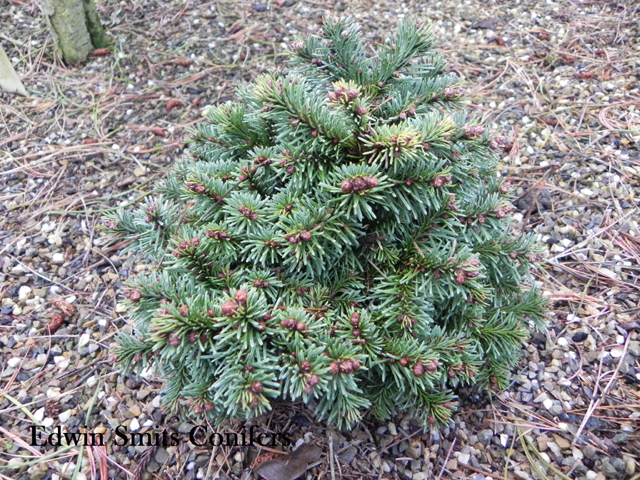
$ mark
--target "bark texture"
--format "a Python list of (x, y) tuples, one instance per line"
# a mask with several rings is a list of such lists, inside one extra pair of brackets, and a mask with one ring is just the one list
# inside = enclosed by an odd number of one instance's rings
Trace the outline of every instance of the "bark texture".
[(1, 44), (0, 45), (0, 90), (17, 93), (26, 96), (28, 95), (20, 79), (13, 68), (13, 67)]
[(95, 48), (104, 48), (108, 46), (109, 42), (99, 17), (94, 0), (83, 0), (83, 4), (86, 24), (92, 43)]
[(108, 40), (100, 21), (94, 0), (42, 0), (43, 11), (58, 49), (65, 60), (74, 63), (83, 61), (95, 48), (105, 48), (108, 44)]

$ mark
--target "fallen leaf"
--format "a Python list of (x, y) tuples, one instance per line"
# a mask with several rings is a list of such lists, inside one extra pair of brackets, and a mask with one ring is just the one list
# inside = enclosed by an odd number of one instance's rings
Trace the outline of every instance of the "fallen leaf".
[(82, 145), (86, 145), (99, 143), (97, 139), (85, 139), (82, 141)]
[(161, 128), (153, 127), (155, 128), (151, 128), (150, 130), (154, 135), (164, 137), (166, 134), (165, 130)]
[(176, 65), (188, 67), (192, 63), (190, 59), (184, 58), (177, 58), (172, 61), (173, 64)]
[(299, 448), (287, 455), (277, 460), (269, 460), (262, 463), (252, 470), (265, 480), (295, 480), (307, 471), (309, 464), (317, 460), (320, 456), (322, 452), (321, 448), (316, 446), (303, 444)]
[(63, 311), (64, 315), (70, 316), (75, 313), (75, 307), (68, 302), (62, 297), (55, 297), (50, 299), (50, 303), (57, 308)]
[(48, 331), (50, 335), (52, 335), (61, 327), (64, 322), (64, 317), (61, 313), (57, 313), (52, 316), (52, 317), (50, 322), (48, 326)]
[(111, 51), (109, 48), (103, 48), (99, 49), (95, 49), (92, 53), (92, 55), (97, 56), (103, 56), (108, 55), (112, 52)]
[(279, 459), (283, 458), (283, 455), (288, 457), (288, 454), (284, 454), (284, 452), (279, 453), (270, 451), (259, 456), (254, 460), (250, 466), (251, 469), (256, 469), (260, 465), (268, 461)]
[(172, 99), (167, 102), (166, 107), (165, 107), (167, 112), (170, 112), (173, 108), (181, 106), (181, 102), (179, 100), (175, 99)]
[(581, 72), (577, 74), (576, 73), (576, 78), (581, 79), (591, 79), (595, 77), (595, 72)]

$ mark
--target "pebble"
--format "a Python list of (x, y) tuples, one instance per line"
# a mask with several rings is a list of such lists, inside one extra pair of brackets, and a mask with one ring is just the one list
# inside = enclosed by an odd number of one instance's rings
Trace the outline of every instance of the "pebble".
[(543, 452), (547, 450), (548, 446), (549, 438), (545, 436), (540, 436), (536, 438), (538, 446), (539, 451)]
[(464, 465), (466, 465), (469, 463), (470, 459), (470, 454), (468, 453), (461, 453), (457, 458), (458, 462)]
[(41, 407), (34, 412), (34, 417), (36, 421), (40, 422), (44, 419), (45, 411), (44, 407)]
[(8, 366), (11, 368), (16, 368), (21, 364), (22, 360), (21, 358), (15, 357), (11, 357), (7, 362)]
[(67, 422), (72, 415), (73, 414), (73, 410), (69, 409), (59, 413), (58, 418), (59, 422), (63, 424)]
[(166, 449), (164, 448), (158, 448), (158, 449), (155, 454), (154, 458), (156, 462), (160, 465), (161, 465), (165, 464), (168, 460), (170, 455)]
[(130, 423), (129, 426), (129, 431), (134, 432), (138, 431), (140, 428), (140, 424), (137, 418), (133, 418)]
[(18, 295), (19, 302), (20, 301), (26, 301), (30, 294), (32, 290), (29, 286), (24, 285), (19, 288)]
[(81, 347), (82, 347), (88, 344), (89, 343), (91, 338), (89, 333), (85, 333), (81, 335), (78, 342), (78, 346)]
[(596, 452), (595, 448), (591, 445), (588, 444), (583, 447), (582, 448), (582, 452), (585, 457), (589, 459), (593, 459), (594, 455), (595, 457)]
[(619, 433), (612, 438), (613, 443), (618, 444), (623, 444), (627, 442), (629, 437), (627, 433)]
[(62, 355), (58, 356), (54, 356), (54, 363), (62, 370), (66, 369), (69, 365), (70, 364), (70, 360), (69, 358)]
[(418, 459), (421, 457), (422, 453), (422, 443), (418, 442), (412, 442), (409, 448), (405, 451), (405, 455), (409, 457), (414, 459)]
[(616, 347), (616, 348), (611, 349), (610, 354), (613, 358), (618, 358), (622, 357), (624, 350), (625, 349), (621, 348)]
[(485, 445), (485, 446), (489, 444), (492, 439), (494, 435), (493, 431), (490, 429), (483, 429), (485, 430), (481, 430), (478, 434), (478, 441)]
[(142, 412), (141, 411), (140, 407), (138, 405), (134, 404), (129, 409), (129, 410), (134, 417), (136, 417), (140, 416)]
[(553, 434), (553, 438), (554, 438), (556, 444), (562, 449), (568, 449), (571, 447), (571, 443), (563, 437), (559, 435), (555, 434)]
[(625, 464), (625, 473), (630, 476), (634, 475), (634, 474), (636, 470), (636, 463), (634, 459), (629, 455), (623, 455), (623, 460)]
[(64, 263), (65, 258), (63, 253), (57, 252), (52, 255), (52, 263), (56, 264), (60, 264)]

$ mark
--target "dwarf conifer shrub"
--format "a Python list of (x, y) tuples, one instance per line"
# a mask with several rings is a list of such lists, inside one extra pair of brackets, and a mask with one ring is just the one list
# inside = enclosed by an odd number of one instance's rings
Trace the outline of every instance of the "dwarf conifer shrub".
[(121, 334), (116, 353), (125, 369), (156, 368), (166, 381), (165, 406), (200, 420), (248, 419), (269, 411), (277, 400), (300, 400), (311, 405), (318, 417), (345, 428), (369, 410), (382, 420), (401, 410), (410, 410), (431, 426), (449, 419), (455, 386), (479, 383), (495, 389), (504, 387), (528, 331), (528, 323), (542, 318), (543, 301), (527, 281), (532, 262), (537, 261), (530, 239), (509, 234), (509, 186), (495, 172), (501, 143), (468, 115), (460, 101), (464, 92), (433, 47), (433, 35), (428, 24), (405, 22), (387, 43), (366, 46), (355, 24), (328, 18), (317, 35), (292, 44), (293, 59), (287, 72), (267, 73), (237, 91), (237, 100), (209, 109), (208, 120), (194, 128), (189, 155), (177, 164), (147, 203), (135, 212), (121, 211), (105, 222), (114, 239), (129, 239), (131, 249), (144, 257), (151, 270), (133, 279), (127, 292), (134, 335)]

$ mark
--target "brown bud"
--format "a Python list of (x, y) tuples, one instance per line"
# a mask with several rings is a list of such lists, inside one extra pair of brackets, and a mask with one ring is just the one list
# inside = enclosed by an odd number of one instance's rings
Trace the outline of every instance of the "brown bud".
[(296, 331), (303, 332), (308, 330), (308, 326), (303, 322), (297, 322), (295, 326)]
[(359, 337), (361, 334), (361, 330), (357, 328), (354, 328), (352, 332), (355, 337)]
[(301, 370), (305, 372), (309, 372), (311, 369), (311, 363), (308, 361), (303, 361), (300, 366)]
[(461, 285), (466, 283), (466, 281), (467, 277), (463, 273), (460, 274), (455, 277), (456, 284), (457, 283)]
[(306, 242), (311, 240), (312, 236), (311, 233), (305, 230), (304, 229), (301, 233), (300, 231), (300, 239)]
[(347, 194), (352, 192), (353, 190), (353, 186), (351, 180), (352, 179), (347, 179), (342, 182), (341, 187), (342, 191)]
[(254, 382), (251, 386), (251, 391), (254, 393), (258, 394), (262, 392), (263, 390), (263, 384), (260, 382)]
[(303, 393), (307, 395), (310, 395), (313, 391), (313, 389), (311, 385), (308, 384), (303, 387)]
[(353, 370), (353, 364), (351, 360), (343, 360), (340, 364), (339, 366), (342, 373), (350, 374)]
[(360, 323), (360, 315), (358, 312), (354, 312), (351, 316), (350, 323), (353, 327), (358, 327)]
[(259, 402), (257, 397), (255, 396), (254, 395), (249, 405), (252, 408), (256, 408), (258, 406)]
[(368, 188), (373, 188), (377, 187), (379, 182), (377, 178), (373, 176), (368, 175), (364, 177), (364, 180)]
[(175, 336), (171, 336), (168, 341), (169, 345), (176, 347), (180, 345), (181, 344), (181, 340), (180, 338)]
[(238, 289), (240, 290), (237, 290), (234, 296), (235, 300), (239, 303), (242, 304), (246, 303), (248, 296), (248, 295), (247, 291), (243, 289)]
[(311, 386), (317, 385), (319, 383), (319, 379), (318, 375), (314, 373), (315, 374), (311, 374), (307, 382), (308, 385)]
[(425, 367), (428, 372), (431, 373), (435, 372), (437, 369), (439, 365), (439, 364), (438, 360), (431, 360), (431, 361), (427, 363)]
[(142, 295), (140, 291), (138, 290), (134, 290), (129, 293), (129, 300), (133, 302), (134, 303), (138, 303), (141, 299)]
[(182, 316), (186, 316), (188, 311), (188, 309), (187, 305), (182, 305), (180, 309), (179, 310), (180, 315)]
[(296, 323), (297, 323), (295, 318), (288, 318), (281, 321), (280, 324), (283, 328), (291, 329), (295, 328)]
[(419, 377), (423, 375), (424, 371), (424, 367), (422, 363), (423, 362), (418, 361), (414, 366), (413, 368), (413, 372), (416, 377)]
[(360, 362), (356, 359), (353, 359), (350, 361), (352, 366), (353, 371), (357, 371), (359, 370), (361, 366)]
[(351, 101), (355, 100), (358, 96), (359, 94), (357, 90), (355, 89), (348, 89), (346, 93), (348, 100)]
[(353, 192), (359, 192), (366, 189), (367, 188), (367, 184), (363, 177), (356, 177), (350, 180), (350, 186)]
[(361, 116), (367, 114), (367, 109), (363, 106), (357, 106), (355, 110), (356, 114), (361, 115)]
[(222, 308), (222, 314), (228, 317), (233, 317), (237, 313), (238, 305), (235, 301), (228, 301), (223, 304), (221, 308)]
[(409, 362), (408, 358), (404, 357), (402, 357), (399, 361), (400, 365), (404, 367), (408, 366)]
[(203, 405), (203, 408), (205, 412), (209, 412), (213, 410), (214, 408), (214, 406), (212, 402), (208, 402)]
[(335, 362), (331, 362), (330, 367), (330, 374), (333, 375), (338, 375), (340, 372), (340, 366), (339, 364)]

